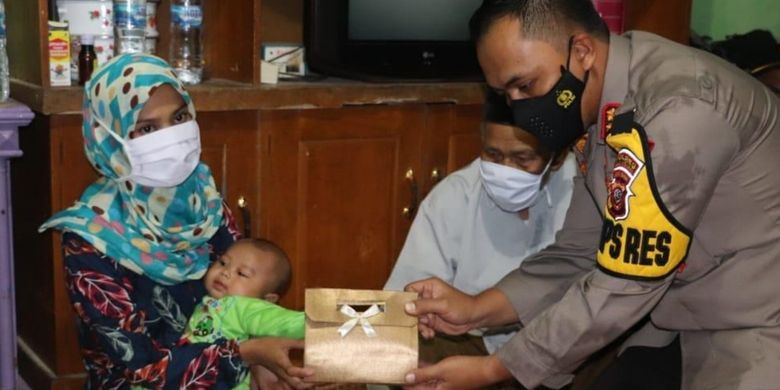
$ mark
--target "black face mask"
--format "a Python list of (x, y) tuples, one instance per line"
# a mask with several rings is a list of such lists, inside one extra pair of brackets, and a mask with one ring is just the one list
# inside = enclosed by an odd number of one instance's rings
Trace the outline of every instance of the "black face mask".
[(569, 70), (572, 40), (569, 40), (569, 52), (566, 68), (561, 65), (561, 77), (549, 92), (541, 96), (511, 101), (510, 105), (513, 112), (513, 117), (516, 125), (537, 137), (541, 143), (554, 152), (560, 151), (572, 145), (585, 131), (582, 120), (581, 109), (582, 96), (588, 77), (588, 72), (586, 72), (584, 82), (577, 79)]

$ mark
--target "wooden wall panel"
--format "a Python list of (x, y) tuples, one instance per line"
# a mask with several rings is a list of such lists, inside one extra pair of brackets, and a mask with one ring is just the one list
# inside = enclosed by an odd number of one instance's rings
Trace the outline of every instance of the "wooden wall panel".
[(303, 0), (263, 0), (262, 7), (261, 27), (263, 31), (263, 43), (279, 43), (277, 42), (302, 44), (303, 40)]
[(49, 81), (48, 72), (48, 24), (47, 0), (5, 0), (7, 37), (7, 51), (9, 58), (9, 68), (11, 77), (19, 79), (37, 85), (48, 85)]

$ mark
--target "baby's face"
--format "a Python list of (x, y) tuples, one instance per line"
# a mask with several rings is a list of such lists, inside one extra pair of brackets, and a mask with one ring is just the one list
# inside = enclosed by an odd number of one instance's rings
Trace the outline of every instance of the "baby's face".
[(272, 253), (259, 250), (248, 244), (238, 243), (231, 246), (229, 250), (210, 267), (204, 279), (204, 283), (209, 295), (215, 298), (221, 298), (225, 296), (239, 296), (257, 298), (262, 298), (271, 291), (276, 273), (274, 269), (275, 261)]

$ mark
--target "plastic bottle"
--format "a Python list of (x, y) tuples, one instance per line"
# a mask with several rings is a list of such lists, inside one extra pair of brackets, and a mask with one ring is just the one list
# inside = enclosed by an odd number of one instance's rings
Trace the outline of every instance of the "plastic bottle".
[(5, 8), (4, 5), (3, 0), (0, 0), (0, 102), (8, 100), (10, 92), (9, 81), (9, 66), (6, 48)]
[(97, 56), (94, 49), (94, 37), (91, 35), (81, 35), (81, 45), (78, 57), (78, 69), (79, 85), (84, 85), (90, 78), (95, 68), (96, 68)]
[(170, 54), (169, 59), (179, 78), (185, 84), (197, 84), (201, 82), (203, 71), (203, 52), (201, 35), (203, 16), (201, 4), (203, 0), (171, 0), (171, 23)]
[(144, 51), (145, 43), (146, 15), (146, 0), (114, 0), (115, 35), (116, 41), (117, 53), (138, 53)]

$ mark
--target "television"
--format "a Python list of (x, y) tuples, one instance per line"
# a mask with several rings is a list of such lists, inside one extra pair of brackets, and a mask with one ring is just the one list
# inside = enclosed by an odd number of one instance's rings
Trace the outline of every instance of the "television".
[(314, 71), (326, 75), (360, 79), (372, 81), (395, 80), (474, 80), (481, 78), (481, 73), (476, 57), (474, 46), (469, 37), (468, 21), (483, 0), (306, 0), (304, 14), (304, 40), (307, 66)]

